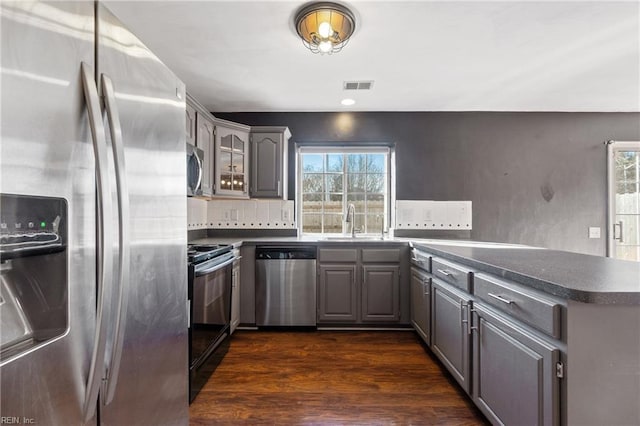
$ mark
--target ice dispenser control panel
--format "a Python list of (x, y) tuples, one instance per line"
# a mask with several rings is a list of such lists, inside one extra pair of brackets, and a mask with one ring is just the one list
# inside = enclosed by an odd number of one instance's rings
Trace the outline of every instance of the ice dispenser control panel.
[(66, 230), (67, 208), (66, 201), (61, 198), (4, 194), (0, 194), (0, 255), (2, 259), (8, 259), (56, 252), (64, 250), (66, 246)]

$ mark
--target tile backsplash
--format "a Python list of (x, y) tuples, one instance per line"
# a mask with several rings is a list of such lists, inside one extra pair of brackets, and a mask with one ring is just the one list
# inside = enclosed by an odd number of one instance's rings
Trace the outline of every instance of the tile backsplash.
[(294, 201), (276, 200), (205, 200), (189, 198), (188, 203), (188, 230), (203, 229), (295, 229)]
[(416, 200), (396, 200), (396, 208), (395, 229), (402, 229), (452, 230), (472, 230), (472, 201), (438, 201)]

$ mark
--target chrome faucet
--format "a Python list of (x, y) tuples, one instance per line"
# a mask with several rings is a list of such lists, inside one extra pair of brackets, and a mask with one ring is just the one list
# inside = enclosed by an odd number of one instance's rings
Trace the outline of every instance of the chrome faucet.
[(351, 237), (355, 239), (355, 217), (354, 219), (355, 211), (355, 205), (351, 203), (352, 204), (348, 204), (347, 210), (344, 216), (344, 222), (346, 223), (350, 223), (351, 227)]

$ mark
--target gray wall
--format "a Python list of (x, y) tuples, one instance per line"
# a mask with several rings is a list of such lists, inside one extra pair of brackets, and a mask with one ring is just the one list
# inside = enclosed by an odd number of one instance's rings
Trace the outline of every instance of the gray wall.
[[(607, 140), (640, 140), (640, 113), (502, 113), (364, 112), (359, 113), (213, 113), (219, 117), (251, 125), (286, 125), (291, 129), (290, 164), (294, 164), (293, 142), (302, 141), (390, 141), (396, 143), (397, 164), (397, 199), (473, 200), (473, 224), (472, 239), (516, 243), (600, 255), (606, 254), (606, 150), (603, 142)], [(601, 226), (603, 239), (588, 239), (588, 226)], [(290, 200), (295, 198), (295, 175), (292, 167), (289, 172)]]

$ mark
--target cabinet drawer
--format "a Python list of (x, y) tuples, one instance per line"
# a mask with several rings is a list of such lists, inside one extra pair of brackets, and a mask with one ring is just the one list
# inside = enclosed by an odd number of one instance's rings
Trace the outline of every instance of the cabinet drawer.
[(318, 258), (319, 262), (357, 262), (357, 249), (345, 249), (323, 248), (318, 249)]
[(411, 250), (411, 264), (416, 267), (427, 272), (431, 272), (431, 256), (425, 252), (421, 252), (415, 249)]
[(392, 249), (362, 249), (362, 262), (377, 262), (400, 263), (400, 248), (394, 248)]
[(524, 289), (520, 285), (501, 280), (494, 277), (478, 273), (474, 278), (474, 294), (488, 304), (506, 312), (513, 317), (556, 338), (561, 338), (561, 318), (562, 304), (534, 290)]
[(433, 275), (448, 283), (453, 285), (467, 292), (471, 292), (471, 285), (473, 278), (473, 270), (461, 265), (435, 257), (431, 261), (431, 271)]

